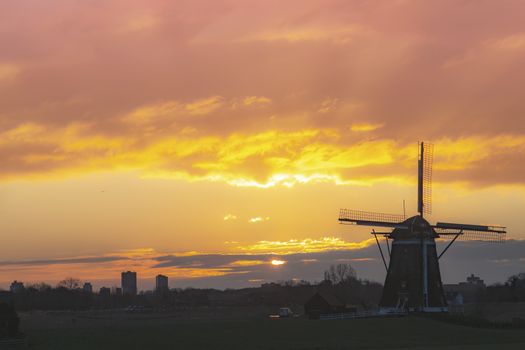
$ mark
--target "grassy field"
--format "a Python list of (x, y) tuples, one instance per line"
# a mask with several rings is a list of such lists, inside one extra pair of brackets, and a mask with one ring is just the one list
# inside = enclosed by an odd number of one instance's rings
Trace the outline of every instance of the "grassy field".
[(133, 315), (120, 313), (116, 314), (35, 313), (22, 315), (23, 330), (28, 336), (30, 349), (98, 349), (151, 349), (155, 348), (178, 349), (380, 349), (397, 348), (426, 349), (430, 348), (441, 349), (525, 349), (525, 330), (501, 330), (472, 328), (416, 317), (335, 321), (314, 321), (303, 319), (268, 319), (264, 317), (242, 317), (219, 312), (210, 317), (198, 314), (191, 317), (182, 317), (176, 314), (147, 314)]

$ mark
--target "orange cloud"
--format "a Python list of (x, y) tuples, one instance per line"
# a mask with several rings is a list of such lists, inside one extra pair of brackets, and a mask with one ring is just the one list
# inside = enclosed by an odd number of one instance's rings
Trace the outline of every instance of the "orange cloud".
[(253, 217), (248, 220), (249, 223), (256, 223), (270, 220), (270, 218), (268, 217)]
[(253, 254), (285, 254), (310, 253), (337, 250), (344, 250), (361, 249), (369, 246), (375, 243), (375, 239), (370, 239), (360, 242), (347, 242), (339, 238), (333, 237), (326, 237), (319, 239), (311, 239), (280, 241), (260, 241), (254, 244), (234, 247), (236, 251), (238, 251)]
[(160, 20), (159, 17), (149, 14), (144, 14), (137, 16), (132, 16), (125, 21), (117, 31), (119, 33), (126, 33), (126, 34), (130, 33), (134, 34), (152, 29), (159, 25)]
[(220, 108), (223, 104), (223, 98), (220, 96), (213, 96), (208, 98), (198, 100), (188, 104), (186, 104), (185, 109), (191, 114), (197, 115), (201, 115), (208, 114)]
[(271, 99), (268, 98), (263, 96), (249, 96), (245, 98), (244, 97), (243, 103), (245, 106), (260, 105), (266, 105), (270, 103), (271, 103)]
[(228, 214), (224, 216), (223, 219), (225, 221), (229, 221), (238, 219), (237, 218), (237, 216), (232, 214)]
[[(164, 273), (174, 280), (213, 277), (250, 273), (250, 268), (267, 265), (281, 266), (287, 262), (284, 256), (292, 254), (320, 253), (341, 250), (355, 250), (365, 248), (376, 242), (372, 239), (354, 243), (333, 237), (326, 237), (318, 239), (309, 239), (282, 241), (260, 241), (252, 244), (240, 245), (236, 242), (228, 244), (222, 253), (208, 253), (190, 252), (170, 254), (159, 252), (151, 248), (142, 248), (118, 251), (106, 254), (91, 256), (79, 256), (64, 258), (18, 261), (0, 261), (4, 267), (0, 275), (0, 281), (5, 281), (23, 276), (26, 282), (49, 281), (57, 281), (71, 275), (82, 279), (89, 280), (96, 276), (98, 280), (110, 279), (117, 280), (122, 271), (131, 270), (136, 271), (141, 279), (152, 279), (157, 273)], [(298, 257), (299, 261), (306, 263), (316, 263), (317, 259), (310, 258), (302, 259)], [(275, 258), (275, 254), (279, 254), (280, 258)]]
[(0, 82), (4, 81), (11, 80), (17, 76), (22, 70), (20, 66), (20, 65), (13, 63), (4, 63), (0, 62)]
[(348, 44), (355, 35), (359, 34), (364, 30), (360, 26), (333, 26), (301, 26), (281, 28), (268, 30), (255, 34), (243, 37), (240, 41), (265, 41), (269, 42), (282, 41), (292, 43), (310, 42), (327, 41), (338, 44)]
[(257, 260), (237, 260), (228, 264), (228, 266), (233, 266), (237, 267), (242, 266), (255, 266), (265, 264), (267, 263), (265, 261)]
[(352, 124), (352, 126), (350, 128), (351, 131), (362, 132), (372, 131), (380, 128), (384, 126), (384, 124), (372, 124), (362, 123), (358, 123), (356, 124)]
[[(0, 133), (0, 154), (4, 154), (4, 178), (27, 176), (53, 177), (86, 172), (114, 170), (138, 170), (146, 177), (180, 178), (190, 180), (223, 181), (236, 186), (248, 186), (265, 188), (280, 185), (288, 187), (311, 182), (330, 182), (338, 184), (367, 185), (378, 181), (397, 182), (407, 182), (414, 177), (414, 165), (417, 154), (415, 144), (404, 145), (388, 139), (353, 141), (350, 136), (333, 129), (307, 129), (295, 131), (284, 131), (274, 130), (245, 134), (236, 133), (225, 137), (217, 136), (202, 136), (186, 133), (147, 136), (139, 135), (106, 135), (93, 132), (89, 124), (73, 123), (63, 128), (52, 128), (38, 123), (25, 123)], [(451, 181), (456, 175), (458, 181), (464, 179), (460, 172), (466, 173), (482, 164), (505, 157), (519, 157), (525, 153), (525, 136), (500, 135), (492, 137), (467, 137), (455, 139), (445, 138), (435, 141), (435, 170), (442, 173), (439, 178), (443, 181)], [(137, 120), (146, 120), (151, 117), (167, 114), (179, 105), (170, 103), (138, 110), (129, 115)], [(504, 173), (484, 180), (488, 183), (505, 182)], [(376, 126), (362, 124), (359, 130), (371, 130)], [(203, 106), (198, 103), (191, 108), (197, 110)]]

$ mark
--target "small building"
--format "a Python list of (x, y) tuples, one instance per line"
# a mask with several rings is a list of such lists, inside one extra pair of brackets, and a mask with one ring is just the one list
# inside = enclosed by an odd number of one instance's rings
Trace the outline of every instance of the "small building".
[(93, 288), (91, 283), (89, 282), (85, 282), (82, 289), (84, 293), (89, 294), (91, 294), (93, 292)]
[(99, 295), (102, 297), (109, 297), (111, 294), (111, 289), (107, 287), (101, 287), (99, 291)]
[(13, 293), (18, 293), (24, 291), (25, 289), (23, 282), (20, 282), (15, 280), (15, 281), (12, 282), (10, 286), (10, 291)]
[(318, 291), (306, 302), (304, 306), (306, 315), (311, 319), (319, 319), (320, 315), (327, 314), (333, 314), (338, 313), (349, 312), (345, 306), (345, 304), (332, 294), (327, 293), (323, 293)]
[(450, 313), (457, 313), (461, 314), (464, 313), (464, 299), (462, 293), (450, 291), (445, 293), (446, 299), (447, 299), (448, 309)]
[(293, 317), (294, 314), (290, 307), (282, 307), (279, 309), (278, 316), (281, 318), (286, 318)]
[(168, 291), (169, 291), (168, 282), (168, 277), (160, 274), (156, 276), (156, 292), (162, 293)]
[(470, 276), (466, 278), (466, 282), (460, 282), (460, 285), (464, 284), (468, 285), (472, 285), (476, 286), (480, 288), (486, 288), (486, 286), (484, 282), (480, 277), (476, 276), (473, 274), (470, 275)]
[(445, 284), (444, 287), (445, 292), (451, 292), (460, 293), (463, 297), (465, 302), (471, 302), (476, 301), (480, 293), (482, 293), (487, 288), (483, 280), (477, 276), (472, 274), (466, 278), (466, 282), (461, 282), (457, 284)]

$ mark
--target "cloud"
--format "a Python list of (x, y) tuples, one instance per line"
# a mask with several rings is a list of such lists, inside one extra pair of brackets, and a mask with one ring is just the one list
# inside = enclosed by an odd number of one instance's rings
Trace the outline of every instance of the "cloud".
[(501, 38), (501, 39), (493, 40), (489, 43), (494, 47), (507, 50), (520, 50), (525, 48), (525, 33), (519, 33), (515, 34)]
[(334, 111), (337, 107), (338, 99), (334, 98), (334, 99), (329, 98), (321, 102), (320, 108), (318, 109), (318, 113), (325, 114)]
[(185, 109), (191, 114), (198, 115), (203, 115), (208, 114), (220, 108), (223, 104), (223, 98), (220, 96), (212, 96), (212, 97), (201, 99), (185, 105)]
[(224, 222), (225, 221), (229, 221), (236, 220), (237, 218), (237, 216), (232, 214), (228, 214), (223, 217)]
[(246, 106), (262, 106), (267, 105), (271, 103), (271, 99), (268, 98), (263, 96), (249, 96), (243, 99), (243, 104)]
[(138, 124), (146, 124), (154, 122), (167, 118), (175, 118), (184, 110), (184, 105), (182, 105), (176, 101), (168, 101), (166, 102), (140, 107), (136, 109), (122, 117), (122, 121), (129, 123)]
[[(41, 186), (66, 178), (104, 172), (118, 179), (123, 171), (139, 176), (181, 180), (169, 184), (201, 181), (259, 188), (231, 190), (233, 194), (252, 192), (264, 197), (281, 191), (297, 194), (296, 202), (327, 183), (342, 186), (375, 186), (370, 196), (386, 190), (390, 198), (404, 184), (415, 185), (416, 140), (428, 140), (435, 143), (434, 183), (449, 185), (455, 195), (472, 186), (496, 186), (489, 194), (513, 193), (516, 199), (525, 184), (525, 124), (523, 120), (525, 2), (471, 2), (395, 1), (378, 3), (332, 0), (254, 2), (235, 0), (161, 2), (141, 0), (118, 2), (61, 2), (60, 6), (14, 1), (2, 7), (0, 43), (0, 182), (16, 185)], [(303, 257), (320, 261), (308, 263), (310, 270), (300, 270), (291, 259), (282, 267), (283, 276), (296, 277), (291, 272), (304, 271), (304, 277), (321, 275), (327, 259), (368, 259), (344, 241), (305, 244), (305, 251), (331, 245), (337, 253)], [(66, 266), (79, 273), (116, 274), (130, 262), (126, 259), (96, 264), (56, 264), (52, 274), (44, 264), (32, 275), (62, 278)], [(241, 285), (246, 278), (265, 280), (272, 278), (267, 265), (256, 265), (258, 276), (233, 275), (229, 260), (213, 267), (216, 280)], [(302, 246), (279, 238), (277, 231), (267, 243), (234, 244), (251, 252), (298, 252)], [(160, 271), (148, 268), (157, 261), (133, 260), (142, 277)], [(179, 274), (206, 273), (191, 267), (180, 267), (172, 276)], [(242, 220), (218, 230), (248, 225), (246, 212)], [(237, 208), (229, 206), (212, 214), (219, 218)], [(374, 262), (359, 261), (363, 275)], [(360, 193), (360, 189), (338, 187), (339, 192)], [(513, 208), (498, 211), (508, 217)], [(269, 213), (266, 208), (257, 208), (254, 213)], [(215, 236), (220, 243), (228, 238)], [(459, 200), (453, 208), (465, 205)], [(265, 227), (248, 226), (256, 231)]]
[(284, 254), (307, 253), (312, 253), (326, 251), (362, 249), (369, 246), (375, 242), (372, 238), (361, 242), (348, 242), (336, 237), (324, 237), (320, 239), (291, 240), (285, 241), (260, 241), (256, 243), (248, 245), (239, 246), (235, 247), (238, 251), (255, 254)]
[(375, 130), (380, 128), (384, 126), (384, 124), (375, 124), (359, 123), (355, 123), (357, 124), (352, 124), (350, 128), (351, 131), (360, 132), (374, 131)]
[(254, 41), (277, 42), (281, 41), (291, 43), (311, 42), (328, 41), (335, 44), (346, 44), (351, 41), (354, 36), (362, 31), (362, 28), (355, 26), (346, 26), (330, 27), (325, 25), (323, 26), (306, 26), (281, 28), (266, 30), (260, 33), (250, 35), (240, 39), (241, 42), (250, 41)]
[[(18, 3), (5, 8), (0, 38), (0, 51), (9, 53), (0, 62), (0, 137), (20, 137), (1, 147), (3, 178), (52, 177), (96, 171), (138, 170), (145, 176), (223, 181), (236, 185), (264, 187), (326, 181), (342, 184), (369, 184), (375, 181), (406, 181), (408, 169), (394, 166), (412, 160), (406, 149), (416, 136), (459, 151), (447, 170), (441, 161), (438, 177), (452, 182), (454, 177), (479, 185), (523, 183), (519, 176), (525, 170), (512, 160), (522, 154), (521, 144), (525, 130), (521, 90), (525, 77), (521, 67), (523, 59), (524, 4), (485, 4), (438, 5), (432, 2), (400, 1), (378, 6), (359, 2), (321, 1), (260, 4), (218, 1), (203, 7), (197, 3), (164, 4), (136, 1), (131, 4), (101, 2), (97, 7), (78, 2), (65, 5), (59, 10), (46, 6), (33, 13)], [(440, 18), (448, 18), (451, 25), (444, 28)], [(492, 163), (490, 176), (482, 170)], [(467, 143), (471, 154), (463, 151)], [(71, 23), (66, 32), (63, 23)]]
[(72, 258), (52, 259), (34, 260), (12, 261), (1, 261), (0, 264), (7, 266), (39, 266), (54, 265), (87, 264), (97, 264), (116, 261), (123, 260), (127, 260), (128, 258), (124, 256), (98, 256), (93, 257), (78, 257)]
[[(382, 282), (386, 274), (374, 241), (347, 242), (333, 239), (307, 239), (269, 244), (260, 242), (251, 246), (258, 246), (263, 249), (247, 249), (240, 252), (226, 252), (219, 254), (196, 253), (186, 254), (163, 254), (151, 249), (139, 249), (123, 254), (119, 252), (102, 256), (77, 257), (28, 261), (2, 261), (4, 268), (0, 274), (0, 280), (5, 281), (19, 279), (20, 274), (24, 276), (24, 282), (37, 281), (57, 281), (68, 275), (73, 275), (82, 279), (94, 281), (97, 286), (112, 283), (118, 284), (120, 272), (131, 269), (138, 272), (139, 283), (146, 288), (153, 288), (154, 276), (159, 273), (168, 275), (172, 281), (171, 285), (182, 286), (195, 286), (219, 288), (249, 286), (250, 284), (297, 278), (313, 281), (322, 280), (323, 273), (331, 264), (342, 263), (350, 263), (357, 271), (358, 277)], [(466, 242), (457, 242), (451, 247), (440, 261), (442, 277), (445, 283), (456, 283), (463, 280), (471, 273), (481, 276), (487, 283), (502, 282), (509, 276), (523, 271), (525, 240), (510, 240), (505, 243), (499, 244), (470, 241)], [(448, 241), (438, 241), (438, 252), (443, 250)], [(303, 249), (304, 245), (310, 245), (310, 249)], [(287, 262), (274, 264), (273, 261)]]
[[(389, 139), (363, 140), (333, 129), (306, 129), (295, 131), (274, 130), (244, 134), (237, 133), (226, 136), (199, 136), (199, 132), (182, 128), (175, 134), (161, 130), (152, 134), (110, 135), (98, 132), (89, 124), (75, 123), (57, 128), (35, 123), (25, 123), (0, 133), (0, 154), (4, 160), (0, 166), (3, 179), (26, 177), (52, 177), (89, 172), (106, 171), (139, 171), (144, 177), (176, 178), (190, 180), (222, 181), (233, 185), (265, 188), (280, 185), (288, 187), (311, 182), (330, 182), (338, 184), (367, 185), (377, 182), (413, 182), (417, 151), (414, 144), (403, 144)], [(465, 182), (474, 185), (522, 184), (523, 163), (518, 160), (525, 155), (525, 136), (499, 135), (491, 137), (445, 138), (435, 140), (434, 179), (438, 182)], [(139, 109), (129, 115), (143, 121), (153, 116), (168, 114), (177, 104), (168, 103), (159, 107)]]
[(11, 80), (17, 76), (22, 70), (20, 66), (16, 64), (12, 63), (4, 63), (0, 62), (0, 82), (5, 81)]
[(257, 216), (259, 217), (253, 217), (248, 220), (249, 223), (256, 223), (270, 220), (270, 217), (261, 217)]
[(150, 30), (158, 26), (160, 21), (158, 16), (150, 14), (143, 14), (138, 16), (133, 16), (126, 20), (118, 30), (119, 33), (124, 33), (128, 34), (129, 33), (136, 34), (141, 32)]

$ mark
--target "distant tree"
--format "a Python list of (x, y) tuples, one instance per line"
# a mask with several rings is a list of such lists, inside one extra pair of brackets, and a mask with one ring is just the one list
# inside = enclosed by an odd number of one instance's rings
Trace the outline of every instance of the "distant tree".
[(52, 286), (48, 284), (42, 282), (40, 283), (36, 283), (28, 285), (27, 289), (30, 290), (34, 290), (40, 292), (50, 291), (52, 288)]
[(340, 284), (349, 282), (356, 279), (357, 275), (355, 269), (349, 264), (338, 264), (336, 265), (331, 265), (328, 270), (324, 271), (324, 281), (328, 281), (332, 284)]
[(80, 280), (75, 278), (69, 277), (66, 278), (58, 283), (57, 288), (64, 288), (70, 290), (78, 289), (80, 286)]
[(518, 274), (510, 276), (507, 281), (506, 286), (511, 290), (509, 290), (511, 297), (513, 301), (520, 301), (525, 300), (525, 272), (524, 274), (523, 272)]
[(522, 286), (520, 285), (525, 285), (525, 272), (524, 274), (523, 272), (518, 274), (510, 276), (507, 281), (507, 285), (508, 285), (512, 288)]

